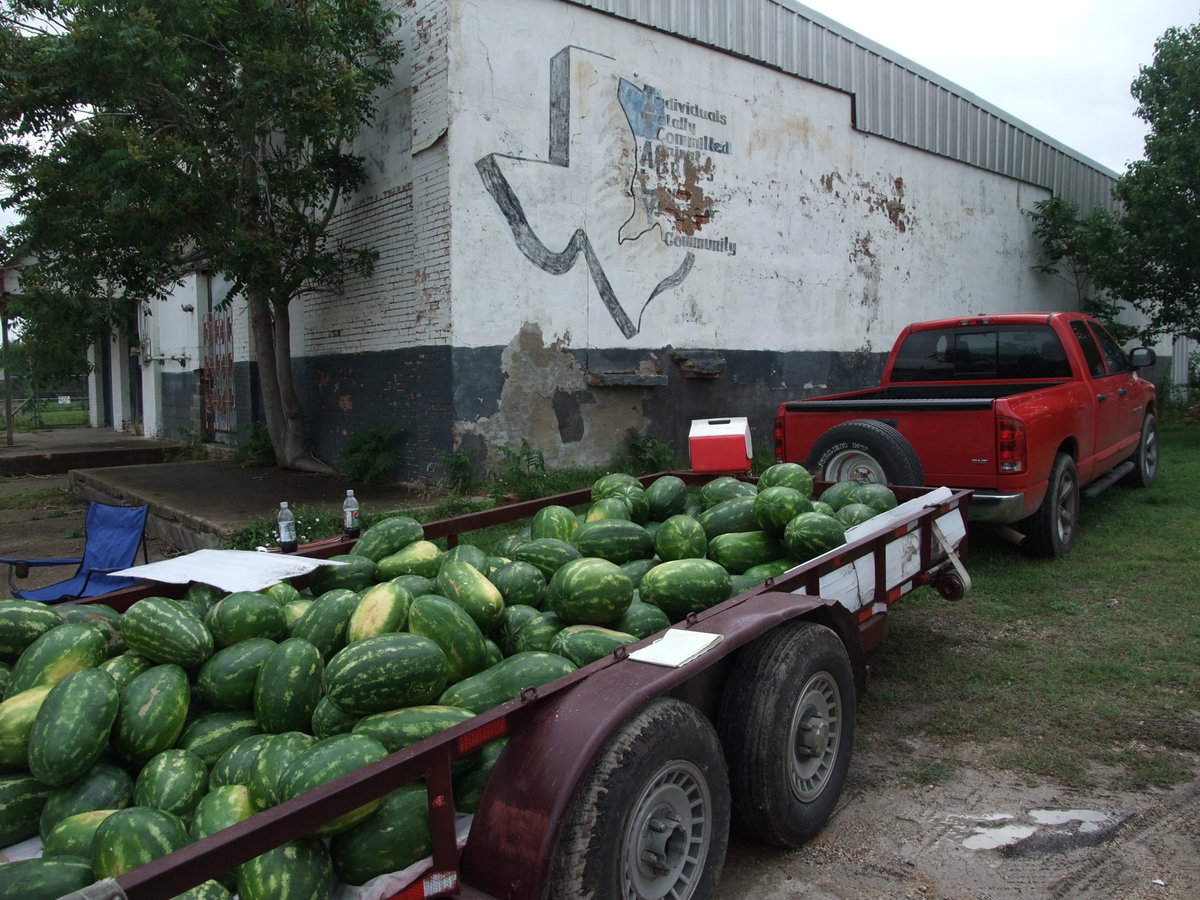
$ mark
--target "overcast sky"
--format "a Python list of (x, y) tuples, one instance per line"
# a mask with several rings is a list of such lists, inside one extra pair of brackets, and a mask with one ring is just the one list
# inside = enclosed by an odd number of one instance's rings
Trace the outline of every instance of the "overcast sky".
[(1154, 41), (1170, 27), (1194, 25), (1200, 17), (1200, 0), (1009, 0), (1005, 3), (972, 3), (961, 0), (804, 0), (803, 4), (949, 80), (1067, 146), (1121, 174), (1128, 162), (1142, 158), (1145, 125), (1135, 114), (1136, 104), (1128, 91), (1140, 68), (1153, 62)]

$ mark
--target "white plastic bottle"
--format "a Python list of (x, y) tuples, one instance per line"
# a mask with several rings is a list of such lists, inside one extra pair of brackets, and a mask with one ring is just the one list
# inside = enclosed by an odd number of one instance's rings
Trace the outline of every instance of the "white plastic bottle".
[(343, 506), (344, 520), (344, 535), (349, 538), (358, 538), (361, 532), (359, 519), (360, 507), (353, 490), (347, 490)]
[(282, 552), (288, 553), (295, 552), (298, 546), (296, 524), (294, 513), (288, 507), (288, 501), (281, 501), (278, 517), (279, 545)]

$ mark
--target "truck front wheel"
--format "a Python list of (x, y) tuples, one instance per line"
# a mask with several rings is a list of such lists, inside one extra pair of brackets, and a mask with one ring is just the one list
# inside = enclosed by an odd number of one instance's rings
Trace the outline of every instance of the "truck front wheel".
[(714, 727), (694, 706), (672, 698), (659, 698), (647, 705), (611, 735), (577, 793), (559, 839), (551, 876), (549, 897), (570, 900), (586, 897), (598, 900), (703, 900), (714, 897), (727, 846), (730, 814), (729, 782), (724, 758)]
[(735, 827), (747, 837), (776, 847), (795, 848), (818, 832), (831, 814), (842, 790), (850, 762), (855, 718), (855, 682), (846, 649), (833, 630), (812, 622), (788, 622), (763, 635), (740, 652), (724, 689), (718, 726), (729, 765)]
[(1059, 453), (1056, 457), (1050, 473), (1047, 493), (1040, 508), (1024, 521), (1025, 539), (1021, 546), (1032, 555), (1042, 557), (1055, 557), (1065, 555), (1072, 548), (1077, 536), (1080, 501), (1079, 481), (1076, 466), (1072, 457), (1065, 453)]
[(918, 455), (910, 443), (898, 430), (887, 423), (869, 419), (863, 419), (840, 423), (827, 430), (815, 441), (805, 465), (827, 481), (851, 481), (907, 485), (922, 485), (924, 481), (923, 470)]
[(1157, 423), (1155, 414), (1149, 411), (1144, 417), (1138, 446), (1132, 459), (1135, 465), (1134, 469), (1125, 478), (1126, 483), (1139, 487), (1147, 488), (1153, 486), (1156, 481), (1157, 475), (1159, 453)]

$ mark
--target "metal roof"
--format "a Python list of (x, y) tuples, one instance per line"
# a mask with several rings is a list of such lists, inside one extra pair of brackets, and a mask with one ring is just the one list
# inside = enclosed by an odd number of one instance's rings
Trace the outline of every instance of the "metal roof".
[(1113, 207), (1111, 192), (1117, 173), (1071, 149), (949, 81), (823, 15), (790, 0), (566, 0), (574, 3), (714, 48), (850, 94), (855, 129), (1045, 188), (1077, 203), (1085, 214), (1095, 206)]

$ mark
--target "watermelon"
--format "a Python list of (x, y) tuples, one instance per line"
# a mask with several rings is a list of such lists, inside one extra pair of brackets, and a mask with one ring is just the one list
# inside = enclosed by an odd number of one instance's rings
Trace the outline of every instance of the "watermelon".
[(446, 729), (472, 718), (475, 714), (469, 710), (456, 707), (437, 705), (421, 705), (392, 710), (363, 717), (354, 727), (353, 733), (366, 735), (375, 738), (391, 753), (405, 748)]
[(781, 544), (774, 536), (760, 530), (741, 532), (731, 532), (715, 536), (708, 544), (708, 558), (720, 564), (731, 574), (740, 574), (750, 567), (778, 559), (782, 552)]
[(101, 630), (84, 623), (63, 623), (46, 631), (31, 642), (14, 664), (6, 690), (6, 698), (41, 685), (54, 685), (76, 671), (97, 666), (107, 658), (108, 645), (105, 635)]
[[(600, 625), (613, 622), (625, 612), (632, 601), (633, 587), (628, 575), (616, 564), (605, 559), (590, 557), (582, 557), (564, 564), (552, 577), (548, 586), (548, 602), (550, 609), (568, 624), (591, 624)], [(611, 523), (621, 520), (606, 520)]]
[(705, 509), (696, 516), (709, 540), (719, 534), (733, 532), (754, 530), (760, 528), (754, 511), (756, 493), (736, 496), (719, 502)]
[(361, 716), (343, 711), (326, 695), (321, 697), (313, 713), (311, 725), (311, 735), (318, 738), (328, 737), (337, 734), (350, 732)]
[(616, 631), (627, 633), (639, 639), (643, 639), (670, 627), (670, 620), (662, 610), (652, 604), (643, 601), (639, 599), (632, 602), (624, 614), (610, 626)]
[[(243, 784), (223, 784), (209, 790), (200, 800), (196, 807), (188, 831), (193, 840), (201, 839), (247, 819), (255, 813), (249, 800), (247, 787)], [(227, 884), (230, 879), (222, 878)]]
[(573, 545), (567, 542), (555, 539), (536, 539), (520, 544), (513, 553), (515, 559), (535, 565), (546, 579), (550, 579), (560, 566), (571, 559), (576, 559), (582, 556), (579, 550)]
[(123, 690), (134, 678), (154, 665), (152, 661), (134, 651), (127, 651), (118, 655), (108, 658), (98, 666), (112, 677), (119, 691)]
[(309, 589), (314, 596), (319, 596), (335, 589), (343, 589), (355, 592), (361, 591), (380, 580), (376, 562), (365, 555), (351, 553), (337, 555), (329, 557), (330, 562), (340, 563), (340, 565), (320, 565), (309, 576)]
[(30, 731), (28, 750), (29, 772), (44, 783), (53, 786), (65, 785), (79, 778), (97, 761), (108, 745), (109, 735), (118, 712), (119, 696), (114, 682), (108, 674), (95, 667), (73, 672), (52, 687), (43, 701)]
[(224, 751), (211, 768), (208, 779), (208, 790), (211, 791), (218, 787), (233, 784), (248, 784), (250, 770), (262, 749), (266, 746), (272, 736), (268, 733), (259, 733), (246, 736)]
[(173, 746), (181, 734), (187, 718), (190, 702), (191, 688), (186, 671), (174, 664), (160, 664), (135, 677), (121, 694), (116, 720), (112, 730), (112, 746), (124, 761), (140, 766), (159, 753)]
[(80, 812), (62, 819), (49, 832), (44, 839), (42, 854), (43, 858), (70, 856), (80, 857), (87, 861), (89, 876), (95, 833), (101, 823), (115, 810), (109, 809)]
[(468, 543), (460, 543), (446, 551), (443, 557), (443, 563), (455, 560), (468, 563), (481, 572), (487, 571), (489, 555), (479, 546)]
[(828, 504), (820, 500), (812, 500), (812, 512), (817, 512), (831, 517), (836, 515), (836, 510)]
[(255, 716), (249, 712), (237, 710), (209, 712), (193, 720), (186, 725), (177, 743), (176, 747), (194, 752), (210, 768), (227, 749), (248, 735), (260, 733), (262, 729)]
[(441, 648), (447, 661), (447, 683), (454, 683), (483, 669), (488, 662), (484, 635), (468, 611), (450, 600), (436, 595), (428, 595), (415, 600), (409, 614), (409, 633), (429, 638)]
[(536, 607), (520, 604), (506, 605), (501, 616), (501, 621), (497, 631), (498, 642), (503, 654), (507, 656), (517, 651), (518, 647), (517, 642), (520, 631), (528, 621), (538, 616), (539, 611)]
[(649, 502), (645, 490), (639, 482), (635, 482), (616, 485), (607, 496), (612, 498), (621, 499), (629, 508), (630, 519), (634, 522), (642, 524), (649, 520)]
[[(367, 735), (350, 733), (337, 735), (316, 741), (292, 760), (285, 771), (281, 783), (281, 798), (288, 800), (383, 758), (387, 755), (387, 750), (379, 741)], [(381, 797), (370, 800), (361, 806), (316, 827), (308, 834), (312, 837), (327, 837), (349, 829), (374, 811), (382, 801)]]
[(18, 693), (0, 703), (0, 772), (17, 770), (26, 768), (28, 763), (28, 742), (35, 718), (52, 685), (41, 685)]
[(423, 539), (424, 535), (423, 526), (413, 518), (406, 516), (394, 516), (373, 524), (364, 531), (351, 549), (350, 556), (363, 557), (375, 563), (397, 552), (411, 543)]
[(819, 499), (830, 506), (835, 512), (843, 506), (852, 502), (858, 502), (859, 493), (862, 485), (854, 481), (841, 481), (831, 485), (822, 492)]
[(39, 831), (39, 821), (43, 808), (55, 789), (25, 772), (0, 776), (0, 847), (5, 847), (37, 835)]
[(302, 598), (302, 596), (296, 587), (290, 583), (285, 581), (281, 581), (260, 590), (261, 593), (274, 599), (281, 608)]
[(638, 589), (642, 578), (647, 571), (662, 560), (656, 555), (646, 559), (634, 560), (621, 564), (622, 569), (630, 579), (632, 585), (635, 591)]
[(265, 638), (250, 638), (216, 651), (200, 668), (195, 681), (196, 690), (200, 698), (216, 710), (249, 710), (253, 708), (254, 685), (263, 662), (277, 645), (275, 641)]
[(314, 736), (298, 731), (269, 735), (250, 765), (246, 778), (249, 799), (253, 807), (260, 811), (278, 804), (282, 799), (282, 778), (291, 762), (314, 743)]
[(449, 666), (445, 655), (437, 643), (425, 637), (407, 633), (392, 633), (374, 636), (348, 645), (331, 659), (325, 670), (326, 693), (333, 702), (346, 713), (365, 715), (399, 707), (424, 704), (434, 699), (444, 688), (447, 681)]
[(333, 894), (335, 874), (325, 845), (320, 840), (300, 839), (289, 841), (250, 860), (239, 867), (237, 877), (237, 895), (242, 900), (326, 900)]
[(570, 541), (571, 537), (579, 523), (575, 513), (562, 505), (548, 505), (537, 511), (532, 518), (530, 526), (531, 532), (531, 539), (555, 539), (565, 541)]
[(498, 626), (504, 603), (503, 597), (498, 589), (484, 576), (479, 568), (461, 559), (448, 559), (443, 565), (437, 577), (438, 593), (457, 604), (469, 614), (483, 634), (489, 634)]
[(249, 638), (265, 638), (277, 642), (287, 635), (287, 625), (281, 605), (271, 596), (259, 592), (239, 591), (231, 593), (216, 603), (211, 609), (205, 619), (217, 647), (225, 647)]
[(703, 558), (707, 551), (708, 538), (703, 527), (697, 519), (685, 514), (676, 514), (663, 521), (653, 537), (656, 554), (661, 561), (690, 558)]
[(538, 687), (574, 671), (577, 667), (566, 659), (556, 654), (539, 651), (522, 651), (508, 657), (497, 664), (446, 689), (437, 701), (437, 705), (456, 706), (479, 714), (504, 702), (518, 698), (526, 687)]
[(519, 560), (513, 560), (501, 565), (488, 577), (500, 592), (506, 608), (515, 605), (520, 605), (541, 608), (544, 598), (547, 582), (545, 577), (537, 567), (530, 563)]
[(811, 475), (803, 465), (790, 462), (780, 462), (769, 467), (760, 475), (758, 486), (760, 491), (766, 488), (781, 486), (797, 490), (808, 499), (812, 496), (813, 488), (813, 480)]
[(614, 472), (601, 476), (594, 481), (591, 487), (591, 498), (593, 502), (602, 498), (614, 496), (618, 488), (625, 485), (639, 487), (640, 483), (636, 477), (626, 473)]
[(765, 488), (761, 488), (755, 499), (754, 508), (754, 515), (760, 529), (778, 538), (781, 537), (788, 522), (800, 513), (812, 511), (813, 505), (808, 497), (794, 488), (783, 486), (773, 486)]
[(532, 651), (548, 651), (554, 635), (568, 624), (555, 613), (548, 610), (528, 618), (515, 633), (515, 652)]
[(122, 808), (130, 803), (134, 786), (133, 778), (123, 769), (107, 761), (100, 761), (95, 764), (82, 776), (69, 784), (56, 789), (46, 798), (39, 817), (37, 830), (44, 838), (59, 821), (77, 813), (101, 809)]
[(673, 515), (684, 513), (687, 500), (687, 485), (681, 478), (673, 475), (662, 475), (645, 488), (649, 510), (648, 514), (651, 521), (663, 522)]
[(68, 604), (60, 606), (58, 610), (62, 622), (75, 622), (90, 625), (104, 632), (108, 649), (105, 656), (114, 656), (122, 653), (127, 649), (120, 632), (121, 613), (103, 604), (94, 603), (85, 605)]
[(835, 517), (847, 528), (866, 522), (878, 514), (877, 510), (863, 503), (855, 502), (847, 504), (836, 511)]
[(189, 670), (200, 666), (213, 652), (215, 647), (213, 636), (201, 618), (177, 601), (161, 597), (147, 597), (133, 603), (122, 616), (122, 633), (129, 648), (157, 663), (173, 663)]
[(660, 608), (673, 623), (683, 620), (689, 613), (702, 611), (729, 598), (732, 590), (731, 576), (721, 565), (709, 559), (684, 559), (663, 562), (646, 573), (639, 590), (640, 598)]
[[(631, 520), (631, 511), (629, 503), (617, 497), (606, 497), (593, 502), (584, 517), (585, 522), (595, 521), (605, 519), (618, 519)], [(570, 540), (570, 536), (568, 536), (565, 540)]]
[(345, 646), (349, 622), (361, 599), (357, 593), (347, 588), (335, 588), (318, 596), (308, 610), (294, 623), (289, 632), (289, 636), (303, 639), (316, 646), (326, 661)]
[(407, 574), (394, 577), (390, 580), (406, 590), (415, 598), (427, 594), (436, 593), (436, 571), (433, 578), (415, 574)]
[(389, 581), (375, 585), (361, 592), (359, 602), (348, 621), (346, 637), (347, 643), (382, 633), (402, 630), (407, 620), (409, 609), (414, 599), (412, 594), (400, 585)]
[(618, 565), (632, 560), (647, 558), (654, 555), (655, 549), (654, 540), (644, 527), (632, 521), (624, 519), (601, 519), (583, 523), (578, 527), (571, 541), (583, 557), (593, 557), (607, 560)]
[(884, 484), (872, 483), (861, 484), (856, 497), (857, 501), (872, 508), (877, 512), (884, 512), (896, 508), (898, 501), (894, 492)]
[(60, 856), (46, 858), (31, 858), (5, 864), (0, 871), (0, 900), (53, 900), (60, 897), (71, 896), (92, 884), (94, 880), (90, 859), (77, 856)]
[(309, 727), (316, 706), (323, 693), (323, 674), (325, 666), (320, 650), (309, 642), (301, 638), (293, 637), (280, 642), (265, 658), (258, 672), (254, 687), (253, 704), (255, 715), (263, 730), (272, 733), (303, 730)]
[(722, 502), (739, 497), (753, 497), (757, 492), (757, 487), (752, 483), (746, 482), (729, 475), (721, 475), (705, 483), (699, 490), (699, 497), (702, 508), (706, 510)]
[(143, 807), (130, 807), (115, 811), (98, 826), (94, 839), (92, 865), (95, 877), (99, 879), (114, 878), (184, 846), (189, 842), (187, 831), (180, 819), (169, 812)]
[(611, 655), (618, 646), (628, 646), (638, 640), (633, 635), (595, 625), (572, 625), (561, 630), (555, 637), (551, 645), (551, 651), (567, 659), (577, 667), (581, 667)]
[(15, 659), (42, 634), (63, 624), (62, 619), (54, 609), (45, 603), (35, 601), (18, 599), (0, 599), (0, 659)]
[(478, 751), (478, 760), (475, 766), (455, 777), (453, 783), (455, 810), (469, 814), (475, 812), (493, 768), (509, 741), (505, 738), (488, 743)]
[(802, 563), (837, 547), (845, 542), (845, 527), (837, 518), (816, 512), (802, 513), (786, 525), (783, 542), (789, 556)]
[(147, 762), (138, 773), (133, 789), (133, 805), (161, 809), (176, 815), (186, 822), (190, 820), (200, 800), (208, 791), (209, 769), (200, 757), (186, 750), (171, 748), (161, 752)]
[(403, 575), (417, 575), (428, 578), (435, 578), (442, 564), (443, 552), (435, 543), (425, 540), (418, 540), (380, 560), (377, 565), (377, 574), (380, 579), (393, 580)]
[(380, 875), (404, 869), (429, 855), (432, 849), (428, 812), (428, 798), (425, 785), (413, 782), (389, 793), (373, 813), (351, 829), (332, 837), (329, 849), (335, 872), (347, 884), (360, 885)]

